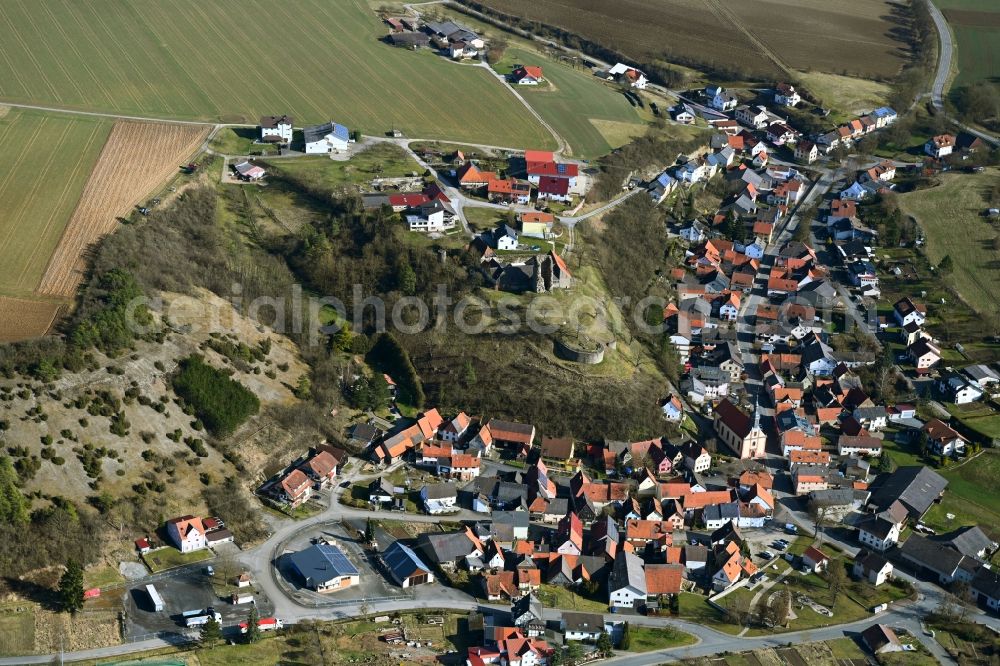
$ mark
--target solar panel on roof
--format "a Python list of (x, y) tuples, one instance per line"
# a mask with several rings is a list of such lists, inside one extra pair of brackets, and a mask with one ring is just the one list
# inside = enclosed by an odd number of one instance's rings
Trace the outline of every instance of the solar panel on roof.
[(353, 574), (357, 574), (358, 570), (354, 566), (340, 550), (327, 544), (322, 544), (318, 546), (319, 550), (330, 562), (336, 571), (342, 575)]

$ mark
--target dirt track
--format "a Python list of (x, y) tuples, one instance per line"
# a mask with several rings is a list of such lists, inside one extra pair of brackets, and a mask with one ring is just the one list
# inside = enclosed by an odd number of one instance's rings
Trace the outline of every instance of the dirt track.
[(113, 128), (61, 239), (50, 260), (38, 290), (41, 294), (63, 297), (72, 297), (85, 272), (84, 254), (87, 248), (116, 227), (118, 217), (126, 215), (136, 204), (162, 184), (199, 148), (209, 129), (201, 126), (118, 121)]

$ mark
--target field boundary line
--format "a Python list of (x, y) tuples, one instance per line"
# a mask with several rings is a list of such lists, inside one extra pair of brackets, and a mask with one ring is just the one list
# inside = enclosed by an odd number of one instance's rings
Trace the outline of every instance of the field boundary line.
[[(65, 179), (64, 185), (59, 195), (57, 203), (61, 204), (76, 181), (76, 174), (81, 171), (81, 166), (86, 158), (90, 153), (90, 149), (94, 142), (101, 134), (106, 125), (99, 124), (95, 124), (94, 129), (88, 137), (82, 150), (79, 151), (78, 158), (69, 177)], [(37, 243), (29, 256), (29, 264), (34, 262), (36, 256), (40, 248)], [(45, 225), (45, 230), (48, 230), (51, 225), (55, 220), (51, 214)], [(32, 288), (36, 289), (40, 286), (41, 280), (41, 275)], [(61, 222), (63, 225), (67, 225), (69, 221), (69, 216)], [(61, 206), (57, 206), (52, 213), (57, 213)], [(110, 133), (110, 127), (107, 132)], [(56, 249), (53, 247), (52, 252)], [(91, 168), (95, 165), (91, 164)]]
[(794, 79), (796, 73), (780, 59), (763, 41), (747, 28), (735, 13), (728, 7), (723, 4), (722, 0), (705, 0), (706, 5), (722, 20), (729, 23), (745, 36), (770, 60), (781, 70)]
[[(26, 200), (30, 201), (35, 199), (46, 180), (51, 177), (50, 172), (56, 162), (64, 143), (72, 128), (73, 123), (65, 123), (62, 132), (54, 143), (58, 147), (50, 153), (44, 164), (37, 173)], [(13, 220), (13, 228), (18, 228), (28, 208), (21, 208), (16, 214)], [(0, 252), (4, 252), (13, 236), (9, 236), (0, 247)], [(13, 286), (17, 288), (22, 287), (23, 272)], [(40, 234), (35, 234), (35, 249), (37, 249), (37, 243), (40, 239)], [(51, 214), (45, 226), (51, 221)]]

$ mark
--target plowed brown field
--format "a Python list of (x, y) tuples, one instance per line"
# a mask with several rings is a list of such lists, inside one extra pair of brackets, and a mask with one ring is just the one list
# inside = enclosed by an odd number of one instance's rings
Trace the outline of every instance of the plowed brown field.
[(49, 330), (59, 310), (63, 306), (58, 303), (30, 300), (0, 296), (0, 343), (4, 343), (42, 336)]
[(86, 265), (84, 254), (87, 248), (116, 227), (118, 217), (125, 215), (146, 196), (157, 188), (195, 152), (207, 134), (208, 126), (118, 121), (114, 126), (59, 242), (50, 259), (38, 290), (41, 294), (71, 298), (83, 276)]

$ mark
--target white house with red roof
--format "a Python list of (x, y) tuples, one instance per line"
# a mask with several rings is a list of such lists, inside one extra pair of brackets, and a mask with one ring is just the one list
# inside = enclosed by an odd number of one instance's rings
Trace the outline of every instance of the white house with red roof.
[(619, 62), (609, 69), (607, 79), (619, 81), (628, 83), (631, 87), (639, 89), (645, 89), (648, 84), (648, 80), (642, 72), (635, 68)]
[(539, 66), (520, 66), (512, 71), (510, 76), (511, 81), (519, 85), (536, 85), (545, 81), (542, 68)]
[(830, 557), (815, 547), (811, 546), (802, 554), (802, 562), (804, 567), (815, 573), (822, 571), (826, 568), (830, 561)]
[(313, 488), (313, 481), (300, 469), (293, 469), (288, 473), (278, 482), (276, 490), (279, 498), (294, 508), (300, 505), (306, 501), (311, 497)]
[(166, 521), (166, 527), (167, 535), (182, 553), (186, 553), (207, 548), (206, 530), (201, 519), (192, 515), (186, 515)]
[(553, 153), (548, 151), (540, 151), (530, 150), (525, 152), (525, 157), (527, 178), (530, 183), (537, 185), (542, 177), (566, 179), (570, 187), (574, 187), (579, 173), (578, 165), (571, 163), (559, 163), (555, 161)]
[(465, 434), (468, 431), (471, 421), (468, 415), (463, 410), (440, 429), (439, 436), (442, 441), (453, 443), (459, 441)]

